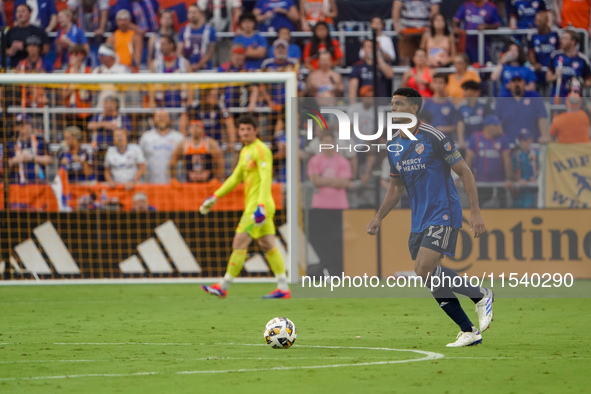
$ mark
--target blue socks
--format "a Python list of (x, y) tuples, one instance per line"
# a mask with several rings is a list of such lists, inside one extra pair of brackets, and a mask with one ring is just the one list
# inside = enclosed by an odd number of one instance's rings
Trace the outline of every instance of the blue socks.
[[(484, 295), (481, 291), (481, 287), (471, 285), (468, 280), (461, 277), (453, 270), (449, 268), (441, 266), (442, 267), (436, 267), (433, 274), (440, 268), (441, 274), (447, 277), (451, 278), (454, 285), (451, 289), (454, 293), (461, 294), (466, 296), (470, 298), (475, 303), (479, 302), (483, 297)], [(456, 278), (461, 278), (461, 284), (458, 286), (459, 279), (453, 279)], [(446, 277), (446, 286), (449, 284)]]

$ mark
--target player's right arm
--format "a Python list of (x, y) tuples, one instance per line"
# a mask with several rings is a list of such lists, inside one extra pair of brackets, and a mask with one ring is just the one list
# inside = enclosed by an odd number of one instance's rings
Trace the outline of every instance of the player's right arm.
[(376, 235), (379, 229), (381, 222), (386, 215), (397, 205), (401, 198), (405, 188), (404, 184), (400, 176), (396, 176), (390, 178), (390, 183), (386, 192), (384, 200), (375, 216), (367, 226), (367, 233), (371, 235)]

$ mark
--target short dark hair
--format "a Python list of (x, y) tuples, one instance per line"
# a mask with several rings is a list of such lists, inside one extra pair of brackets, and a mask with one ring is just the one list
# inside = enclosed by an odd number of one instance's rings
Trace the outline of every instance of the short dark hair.
[(434, 74), (432, 78), (433, 80), (436, 79), (443, 79), (447, 85), (449, 78), (448, 74), (440, 72), (438, 72)]
[(169, 43), (173, 44), (175, 51), (177, 48), (177, 44), (175, 36), (172, 34), (162, 34), (161, 37), (162, 38), (166, 39)]
[(571, 39), (575, 42), (575, 45), (578, 44), (579, 40), (579, 36), (578, 33), (572, 30), (564, 30), (563, 34), (564, 33), (570, 35)]
[(241, 25), (243, 21), (247, 20), (251, 20), (256, 25), (257, 23), (256, 18), (253, 13), (248, 12), (244, 12), (246, 13), (242, 13), (239, 18), (238, 25)]
[(245, 124), (253, 126), (254, 130), (258, 128), (258, 123), (255, 117), (251, 115), (247, 114), (240, 117), (237, 122), (238, 125)]
[(22, 3), (18, 5), (15, 9), (15, 10), (19, 8), (17, 7), (24, 6), (28, 9), (29, 13), (32, 13), (32, 9), (29, 5), (25, 3)]
[(422, 97), (420, 93), (415, 89), (406, 87), (407, 88), (398, 88), (391, 96), (402, 96), (408, 98), (408, 101), (413, 105), (418, 105), (417, 114), (421, 111), (423, 103)]
[(477, 82), (473, 80), (469, 80), (462, 83), (461, 88), (464, 90), (475, 90), (480, 91), (482, 90), (481, 85)]

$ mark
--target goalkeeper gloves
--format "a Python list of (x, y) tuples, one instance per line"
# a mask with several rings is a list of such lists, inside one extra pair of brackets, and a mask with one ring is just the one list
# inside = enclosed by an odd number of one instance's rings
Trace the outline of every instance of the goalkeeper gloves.
[(217, 197), (214, 195), (212, 195), (206, 199), (202, 204), (200, 207), (199, 212), (203, 215), (207, 215), (210, 211), (213, 206), (217, 201)]
[(265, 223), (266, 219), (266, 214), (264, 205), (258, 205), (258, 206), (253, 215), (255, 221), (255, 225), (260, 226), (261, 226)]

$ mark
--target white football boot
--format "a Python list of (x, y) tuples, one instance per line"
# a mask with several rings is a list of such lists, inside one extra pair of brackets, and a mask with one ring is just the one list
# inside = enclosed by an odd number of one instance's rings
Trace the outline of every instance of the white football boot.
[(480, 331), (473, 326), (471, 332), (463, 332), (463, 331), (459, 333), (455, 342), (447, 344), (446, 347), (455, 347), (474, 346), (482, 343), (482, 336), (480, 333)]
[(478, 315), (480, 332), (484, 332), (488, 329), (490, 324), (493, 319), (493, 312), (492, 305), (494, 301), (494, 294), (492, 290), (486, 288), (482, 288), (484, 291), (484, 296), (476, 305), (476, 311)]

